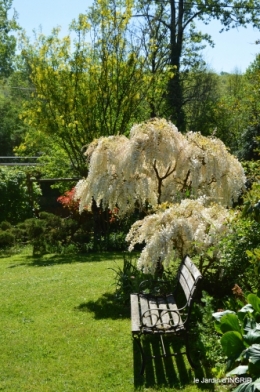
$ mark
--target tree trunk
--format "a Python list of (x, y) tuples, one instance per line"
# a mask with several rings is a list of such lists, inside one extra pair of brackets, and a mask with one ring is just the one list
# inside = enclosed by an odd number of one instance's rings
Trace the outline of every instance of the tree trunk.
[(179, 131), (185, 131), (185, 119), (183, 107), (183, 95), (181, 79), (180, 72), (180, 61), (182, 53), (183, 39), (183, 33), (184, 29), (183, 24), (183, 17), (184, 13), (183, 6), (183, 0), (179, 0), (178, 10), (176, 8), (176, 4), (175, 0), (171, 0), (171, 12), (170, 35), (170, 65), (175, 68), (175, 76), (169, 81), (168, 88), (168, 92), (167, 97), (170, 110), (170, 118), (173, 123), (178, 127)]

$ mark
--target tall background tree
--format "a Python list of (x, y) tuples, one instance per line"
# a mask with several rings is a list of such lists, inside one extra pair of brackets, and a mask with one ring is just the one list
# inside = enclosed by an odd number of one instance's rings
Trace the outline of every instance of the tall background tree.
[[(30, 70), (30, 78), (35, 90), (32, 99), (27, 102), (23, 115), (24, 120), (31, 130), (27, 135), (26, 143), (20, 150), (26, 151), (27, 146), (35, 144), (35, 135), (39, 134), (44, 137), (50, 138), (52, 143), (59, 146), (67, 156), (70, 168), (75, 174), (86, 175), (87, 170), (82, 152), (82, 147), (91, 142), (95, 137), (127, 133), (133, 123), (146, 118), (151, 102), (156, 105), (155, 101), (160, 99), (167, 84), (173, 74), (166, 66), (162, 72), (153, 74), (147, 71), (147, 60), (142, 49), (142, 42), (136, 41), (130, 26), (133, 6), (132, 2), (128, 0), (124, 2), (102, 0), (95, 2), (87, 15), (80, 15), (77, 21), (73, 21), (71, 28), (78, 38), (72, 45), (70, 37), (59, 38), (59, 29), (54, 29), (51, 36), (47, 37), (40, 35), (34, 45), (30, 44), (24, 36), (22, 54)], [(92, 44), (87, 43), (90, 35)]]
[[(167, 62), (170, 66), (175, 68), (175, 77), (169, 80), (167, 91), (168, 111), (167, 117), (171, 119), (177, 126), (182, 131), (186, 129), (184, 106), (187, 101), (187, 96), (184, 92), (184, 85), (183, 80), (186, 76), (185, 72), (201, 61), (200, 52), (204, 41), (213, 45), (212, 39), (208, 34), (204, 34), (196, 28), (196, 22), (209, 24), (212, 19), (217, 19), (222, 23), (223, 27), (222, 31), (239, 26), (245, 26), (249, 24), (255, 27), (259, 27), (259, 4), (257, 0), (241, 0), (237, 1), (233, 0), (211, 0), (206, 2), (199, 0), (163, 0), (151, 2), (144, 0), (136, 2), (137, 15), (145, 19), (147, 27), (152, 21), (164, 31), (168, 41), (167, 45), (158, 39), (154, 44), (158, 46), (163, 45), (167, 52), (168, 58)], [(153, 31), (150, 32), (154, 40)], [(156, 38), (160, 37), (159, 33)]]
[(216, 75), (206, 68), (201, 55), (201, 50), (205, 42), (212, 43), (211, 37), (198, 31), (194, 21), (209, 23), (212, 18), (218, 18), (222, 23), (224, 29), (247, 24), (258, 25), (257, 5), (244, 0), (238, 3), (213, 1), (206, 4), (196, 1), (152, 2), (125, 0), (100, 0), (94, 2), (87, 13), (79, 15), (79, 19), (72, 22), (71, 29), (76, 38), (73, 43), (70, 37), (59, 38), (59, 29), (54, 29), (49, 37), (40, 34), (32, 45), (23, 35), (23, 44), (22, 57), (29, 76), (33, 95), (27, 102), (21, 116), (24, 120), (27, 128), (26, 137), (16, 153), (23, 154), (41, 154), (45, 164), (48, 160), (48, 172), (59, 176), (71, 174), (76, 175), (86, 175), (88, 170), (82, 154), (82, 149), (96, 137), (121, 134), (127, 135), (132, 125), (152, 117), (160, 117), (171, 118), (181, 131), (198, 131), (205, 135), (213, 134), (221, 139), (236, 153), (240, 148), (240, 137), (247, 125), (248, 118), (245, 109), (250, 106), (251, 99), (247, 106), (243, 86), (246, 79), (240, 75)]
[(10, 18), (12, 4), (12, 0), (1, 0), (0, 3), (0, 120), (0, 155), (13, 155), (13, 149), (21, 140), (19, 134), (20, 130), (20, 126), (23, 127), (18, 117), (18, 115), (21, 105), (21, 95), (17, 88), (17, 84), (22, 87), (18, 81), (19, 77), (15, 74), (17, 70), (16, 53), (16, 42), (17, 42), (15, 34), (20, 28), (17, 22), (17, 15), (15, 10)]
[(12, 0), (1, 0), (0, 3), (0, 76), (5, 77), (9, 76), (14, 70), (14, 61), (16, 46), (16, 38), (12, 33), (19, 29), (17, 22), (17, 15), (15, 10), (13, 16), (10, 20), (7, 13), (11, 10), (12, 4)]

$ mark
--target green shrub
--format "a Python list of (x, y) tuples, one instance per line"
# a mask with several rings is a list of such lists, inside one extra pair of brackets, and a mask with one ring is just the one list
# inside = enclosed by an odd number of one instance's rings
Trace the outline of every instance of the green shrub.
[(240, 309), (237, 313), (228, 310), (212, 314), (215, 319), (215, 328), (218, 333), (222, 334), (221, 343), (223, 351), (227, 358), (227, 370), (229, 370), (227, 376), (242, 376), (252, 378), (252, 381), (249, 381), (238, 386), (233, 392), (250, 392), (259, 390), (258, 387), (260, 383), (260, 323), (260, 298), (255, 294), (250, 293), (247, 297), (247, 304)]
[(0, 248), (4, 248), (11, 247), (15, 242), (15, 238), (13, 234), (11, 232), (7, 231), (0, 231)]
[(212, 250), (212, 254), (216, 252), (221, 255), (220, 262), (214, 264), (206, 273), (203, 280), (203, 288), (213, 296), (222, 297), (229, 294), (234, 285), (239, 281), (243, 291), (257, 292), (260, 285), (260, 260), (257, 249), (259, 248), (260, 228), (260, 184), (254, 183), (250, 191), (244, 195), (244, 204), (237, 211), (237, 216), (229, 225), (230, 233), (225, 236), (218, 244), (216, 248)]
[(91, 251), (114, 250), (125, 250), (127, 246), (125, 239), (125, 235), (122, 231), (113, 232), (99, 238), (95, 243), (94, 238), (94, 234), (91, 230), (90, 220), (85, 218), (82, 222), (80, 219), (74, 219), (73, 215), (66, 218), (62, 218), (53, 214), (45, 212), (40, 212), (38, 218), (30, 218), (21, 223), (18, 224), (11, 229), (12, 234), (14, 235), (17, 243), (31, 243), (33, 247), (33, 254), (60, 253), (64, 254), (71, 253), (86, 253)]
[(115, 273), (115, 282), (116, 290), (115, 294), (117, 301), (123, 304), (128, 304), (130, 301), (130, 294), (134, 293), (139, 291), (139, 287), (142, 281), (149, 280), (155, 280), (154, 276), (152, 276), (145, 274), (145, 275), (137, 268), (136, 261), (133, 256), (128, 254), (124, 254), (124, 258), (123, 267), (116, 266), (113, 270)]
[(108, 239), (108, 250), (125, 251), (127, 250), (127, 243), (125, 240), (126, 235), (124, 232), (120, 232), (113, 232), (109, 234)]
[(202, 290), (202, 296), (200, 301), (195, 301), (193, 311), (194, 312), (193, 321), (195, 321), (192, 325), (193, 330), (198, 338), (196, 340), (197, 350), (200, 354), (202, 360), (207, 367), (211, 368), (212, 373), (216, 376), (219, 374), (224, 374), (225, 363), (225, 359), (218, 336), (214, 326), (214, 322), (212, 319), (212, 313), (216, 311), (220, 305), (220, 301), (215, 299), (206, 292)]
[(147, 292), (159, 293), (167, 293), (172, 292), (176, 284), (176, 277), (177, 269), (175, 266), (167, 268), (166, 270), (158, 270), (155, 275), (145, 274), (137, 268), (137, 262), (136, 257), (128, 253), (125, 253), (123, 267), (117, 267), (112, 270), (115, 272), (115, 280), (116, 292), (115, 294), (118, 301), (124, 304), (128, 303), (130, 300), (130, 294), (133, 293), (138, 292), (142, 290), (142, 283), (145, 283), (145, 288)]
[(22, 227), (19, 226), (21, 225), (16, 225), (18, 226), (13, 226), (12, 228), (8, 230), (10, 233), (14, 235), (16, 242), (16, 243), (20, 244), (24, 244), (24, 245), (28, 243), (28, 235), (27, 230)]
[[(28, 183), (28, 179), (25, 171), (15, 168), (5, 168), (1, 167), (0, 170), (0, 192), (1, 196), (0, 201), (0, 221), (8, 221), (13, 224), (23, 221), (23, 220), (33, 216), (34, 211), (33, 210), (36, 206), (37, 198), (40, 193), (40, 189), (38, 185), (34, 182), (32, 185)], [(29, 187), (31, 190), (31, 194), (29, 194)]]
[(7, 222), (8, 221), (3, 221), (1, 222), (0, 223), (0, 229), (4, 231), (12, 228), (12, 227), (11, 223)]
[(58, 234), (62, 219), (52, 214), (43, 212), (39, 214), (39, 218), (35, 218), (27, 219), (24, 223), (26, 230), (28, 234), (28, 238), (33, 246), (33, 253), (34, 255), (38, 254), (42, 254), (50, 252), (53, 252), (53, 248), (50, 246), (54, 246), (57, 250), (58, 241), (58, 237), (57, 232)]

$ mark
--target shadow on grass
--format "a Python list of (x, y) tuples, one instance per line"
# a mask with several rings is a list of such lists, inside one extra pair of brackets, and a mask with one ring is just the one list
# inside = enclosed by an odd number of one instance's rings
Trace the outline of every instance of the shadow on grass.
[(95, 319), (102, 319), (109, 318), (113, 319), (126, 318), (130, 318), (130, 310), (129, 305), (125, 306), (119, 303), (116, 299), (114, 294), (109, 293), (105, 293), (96, 301), (89, 301), (81, 304), (74, 309), (82, 312), (93, 312), (95, 315)]
[(34, 256), (30, 255), (21, 255), (24, 262), (10, 265), (9, 268), (13, 268), (24, 265), (40, 267), (50, 266), (60, 264), (85, 263), (91, 262), (114, 261), (123, 259), (123, 254), (114, 252), (105, 252), (103, 253), (98, 253), (76, 254), (63, 255), (55, 254), (50, 254)]
[[(194, 384), (194, 379), (212, 378), (208, 370), (204, 368), (200, 361), (197, 359), (198, 366), (195, 370), (191, 368), (185, 355), (179, 353), (186, 350), (182, 343), (182, 340), (177, 338), (167, 338), (164, 340), (166, 353), (169, 354), (174, 352), (180, 355), (173, 357), (168, 357), (164, 358), (158, 357), (152, 360), (151, 356), (157, 356), (162, 354), (159, 336), (145, 336), (142, 342), (144, 351), (147, 358), (146, 366), (144, 376), (140, 375), (141, 365), (141, 358), (140, 351), (137, 344), (133, 341), (133, 353), (134, 379), (135, 389), (150, 388), (154, 387), (159, 388), (167, 388), (182, 389), (186, 386)], [(214, 391), (214, 384), (205, 384), (196, 384), (201, 390)]]

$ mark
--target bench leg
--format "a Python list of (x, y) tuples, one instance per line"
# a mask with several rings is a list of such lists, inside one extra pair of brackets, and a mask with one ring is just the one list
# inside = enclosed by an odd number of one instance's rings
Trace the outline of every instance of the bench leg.
[(187, 358), (191, 367), (194, 368), (198, 367), (196, 366), (198, 365), (194, 363), (192, 359), (190, 354), (189, 337), (187, 331), (185, 335), (185, 340), (186, 352)]
[(137, 344), (139, 348), (141, 355), (142, 362), (141, 366), (140, 375), (144, 376), (143, 375), (145, 370), (146, 362), (145, 354), (141, 343), (141, 339), (139, 335), (134, 335), (133, 338), (134, 340)]

